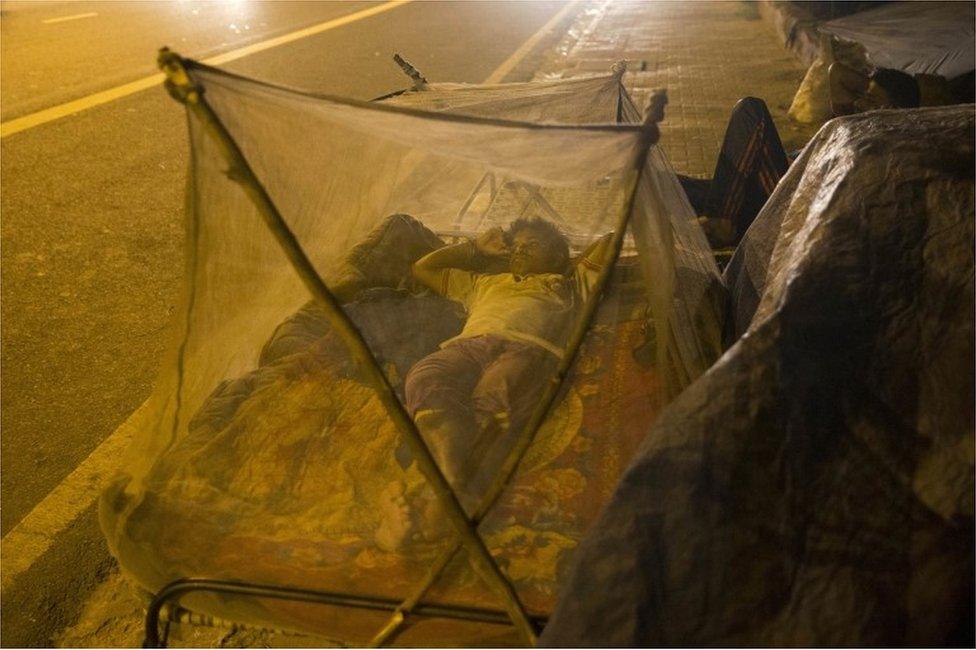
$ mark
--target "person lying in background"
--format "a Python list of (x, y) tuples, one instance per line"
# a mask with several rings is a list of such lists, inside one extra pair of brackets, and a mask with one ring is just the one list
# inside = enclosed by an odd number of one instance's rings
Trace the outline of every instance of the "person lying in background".
[(863, 72), (836, 60), (828, 69), (829, 100), (832, 112), (837, 116), (884, 108), (917, 108), (923, 106), (936, 106), (974, 102), (974, 75), (973, 70), (952, 79), (930, 74), (920, 74), (912, 75), (899, 70), (879, 67), (867, 72)]
[(703, 217), (700, 222), (712, 246), (718, 248), (733, 246), (740, 240), (788, 168), (791, 161), (784, 148), (778, 132), (764, 101), (754, 97), (745, 97), (733, 107), (713, 175), (711, 179), (698, 179), (678, 174), (678, 178), (696, 214)]
[[(747, 97), (740, 100), (733, 108), (712, 179), (699, 179), (677, 175), (692, 206), (702, 218), (700, 222), (712, 246), (716, 248), (732, 247), (738, 243), (796, 156), (787, 154), (766, 104), (759, 98)], [(933, 75), (911, 75), (897, 70), (878, 68), (869, 73), (863, 73), (836, 60), (828, 69), (831, 110), (838, 116), (879, 109), (903, 108), (973, 102), (974, 78), (973, 71), (951, 80)]]

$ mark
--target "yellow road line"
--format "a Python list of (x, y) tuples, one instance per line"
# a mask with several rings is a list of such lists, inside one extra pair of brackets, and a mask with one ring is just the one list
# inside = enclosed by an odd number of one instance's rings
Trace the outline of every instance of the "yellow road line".
[(536, 32), (527, 40), (509, 57), (485, 79), (484, 84), (497, 84), (536, 47), (540, 40), (556, 27), (579, 2), (579, 0), (571, 0)]
[(216, 66), (262, 51), (330, 30), (385, 12), (412, 1), (413, 0), (391, 0), (389, 2), (321, 23), (317, 25), (235, 50), (203, 61), (209, 65)]
[(161, 73), (87, 96), (83, 98), (65, 103), (18, 118), (0, 124), (0, 138), (5, 137), (44, 124), (129, 95), (161, 84), (164, 77)]
[[(155, 86), (163, 81), (163, 74), (156, 74), (144, 78), (18, 118), (0, 124), (0, 139), (8, 136), (121, 98)], [(220, 65), (262, 51), (337, 28), (391, 10), (412, 0), (392, 0), (387, 2), (306, 28), (234, 50), (207, 59), (203, 62), (210, 65)]]
[(52, 24), (96, 16), (99, 15), (95, 12), (85, 13), (72, 15), (61, 17), (42, 20), (41, 22), (45, 24)]

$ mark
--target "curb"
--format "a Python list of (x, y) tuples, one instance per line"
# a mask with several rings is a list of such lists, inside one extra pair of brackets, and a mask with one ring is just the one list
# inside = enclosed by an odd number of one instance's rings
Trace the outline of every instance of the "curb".
[(817, 27), (818, 21), (805, 8), (784, 0), (759, 0), (758, 5), (759, 14), (773, 29), (784, 46), (790, 51), (803, 63), (809, 67), (820, 53), (820, 37)]

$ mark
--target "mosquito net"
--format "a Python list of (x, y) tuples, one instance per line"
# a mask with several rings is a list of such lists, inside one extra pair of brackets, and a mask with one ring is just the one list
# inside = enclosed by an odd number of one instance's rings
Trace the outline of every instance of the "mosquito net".
[[(569, 558), (663, 403), (709, 365), (719, 352), (721, 319), (718, 271), (673, 172), (622, 86), (619, 74), (586, 79), (488, 86), (432, 84), (369, 104), (261, 84), (188, 61), (177, 62), (188, 111), (192, 153), (187, 209), (185, 290), (169, 349), (152, 396), (130, 421), (136, 441), (101, 500), (101, 525), (122, 568), (150, 593), (181, 577), (204, 577), (319, 590), (345, 596), (349, 602), (321, 605), (202, 593), (183, 598), (183, 605), (207, 614), (259, 625), (310, 631), (351, 643), (460, 644), (526, 641), (526, 620), (549, 613)], [(498, 611), (522, 628), (460, 618), (476, 609)], [(374, 604), (409, 600), (405, 624), (387, 625), (391, 615)]]

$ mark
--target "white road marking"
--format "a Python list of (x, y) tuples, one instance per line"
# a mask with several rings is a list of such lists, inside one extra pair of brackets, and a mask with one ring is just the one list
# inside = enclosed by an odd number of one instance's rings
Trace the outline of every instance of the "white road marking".
[[(160, 73), (27, 115), (0, 124), (0, 139), (8, 136), (115, 100), (158, 85), (162, 83), (164, 76)], [(209, 65), (220, 65), (246, 56), (327, 31), (385, 12), (412, 1), (413, 0), (391, 0), (384, 3), (303, 29), (224, 53), (202, 61)]]
[(488, 84), (498, 83), (527, 56), (544, 37), (558, 25), (579, 2), (579, 0), (571, 0), (556, 14), (525, 42), (490, 75), (483, 83)]
[(118, 466), (119, 459), (128, 447), (135, 432), (133, 427), (146, 407), (146, 402), (104, 441), (14, 527), (0, 540), (0, 555), (3, 561), (0, 576), (0, 592), (5, 591), (15, 578), (28, 569), (52, 544), (56, 535), (66, 528), (95, 501), (105, 482), (113, 476)]
[[(96, 500), (105, 481), (115, 473), (120, 458), (134, 436), (134, 425), (147, 407), (146, 402), (105, 440), (63, 481), (38, 504), (12, 529), (0, 541), (0, 553), (3, 559), (0, 591), (6, 590), (15, 578), (30, 568), (37, 559), (51, 546), (56, 536), (69, 525)], [(484, 83), (499, 83), (534, 47), (580, 0), (572, 0), (488, 76)], [(275, 45), (260, 47), (270, 42), (282, 43), (281, 39), (296, 40), (290, 36), (294, 33), (209, 59), (207, 63), (216, 66), (215, 60), (220, 58), (222, 63)], [(119, 88), (142, 83), (147, 87), (159, 82), (161, 74)], [(398, 0), (380, 6), (388, 9), (410, 0)], [(314, 30), (324, 31), (323, 24), (302, 31)], [(350, 14), (342, 24), (348, 24), (356, 14)], [(225, 58), (246, 50), (246, 54)]]
[(99, 15), (95, 12), (90, 12), (86, 13), (72, 15), (56, 18), (42, 20), (41, 22), (45, 24), (52, 24), (74, 20), (92, 17)]

